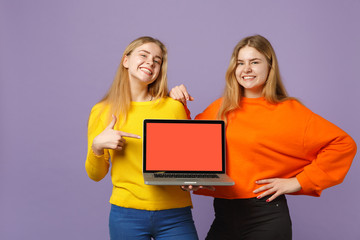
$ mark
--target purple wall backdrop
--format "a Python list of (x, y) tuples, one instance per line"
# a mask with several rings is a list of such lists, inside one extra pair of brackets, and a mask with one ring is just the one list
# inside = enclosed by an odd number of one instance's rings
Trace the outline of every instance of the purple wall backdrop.
[[(84, 167), (86, 148), (86, 125), (90, 109), (106, 91), (112, 80), (123, 50), (131, 40), (143, 35), (150, 35), (159, 38), (167, 45), (169, 52), (169, 86), (185, 83), (196, 100), (189, 105), (194, 117), (221, 94), (224, 84), (224, 76), (232, 49), (242, 37), (257, 33), (264, 35), (271, 41), (278, 55), (282, 74), (290, 94), (301, 99), (309, 108), (341, 127), (360, 144), (359, 71), (360, 42), (359, 21), (360, 1), (354, 0), (322, 1), (276, 1), (260, 0), (256, 1), (156, 0), (111, 1), (77, 0), (50, 1), (46, 0), (0, 0), (0, 122), (0, 239), (14, 240), (23, 239), (108, 239), (108, 217), (111, 186), (109, 176), (100, 183), (93, 182), (87, 177)], [(294, 239), (325, 239), (329, 240), (348, 239), (360, 239), (360, 194), (358, 190), (360, 175), (358, 154), (344, 182), (340, 185), (324, 191), (322, 197), (288, 196), (293, 221)], [(212, 198), (193, 196), (194, 215), (200, 239), (203, 239), (213, 218)]]

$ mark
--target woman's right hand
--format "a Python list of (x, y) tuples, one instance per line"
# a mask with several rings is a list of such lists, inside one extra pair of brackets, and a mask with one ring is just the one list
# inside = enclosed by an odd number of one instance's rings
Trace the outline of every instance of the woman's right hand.
[(186, 88), (182, 83), (181, 85), (173, 87), (169, 93), (169, 96), (174, 99), (180, 101), (186, 106), (187, 100), (191, 101), (195, 100), (194, 99), (188, 92)]
[(215, 187), (213, 186), (204, 186), (200, 185), (200, 186), (195, 185), (197, 186), (193, 185), (183, 185), (179, 187), (184, 191), (196, 191), (200, 189), (207, 189), (213, 191), (215, 191)]
[(117, 119), (113, 114), (112, 118), (113, 118), (111, 122), (105, 129), (105, 130), (95, 137), (92, 144), (92, 149), (96, 155), (100, 155), (99, 156), (104, 154), (104, 149), (122, 150), (124, 146), (126, 141), (123, 137), (140, 138), (140, 136), (133, 134), (115, 130), (114, 129), (115, 124), (116, 124)]

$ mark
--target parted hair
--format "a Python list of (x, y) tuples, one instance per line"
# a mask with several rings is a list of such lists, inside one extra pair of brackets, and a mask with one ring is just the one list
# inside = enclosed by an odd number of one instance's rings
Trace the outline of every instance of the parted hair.
[(162, 42), (157, 39), (148, 36), (144, 36), (136, 39), (129, 44), (126, 48), (122, 56), (120, 63), (113, 81), (108, 91), (101, 101), (110, 107), (110, 114), (114, 114), (116, 116), (120, 116), (121, 123), (125, 123), (127, 118), (128, 113), (130, 109), (131, 103), (131, 96), (128, 69), (124, 67), (123, 63), (125, 56), (129, 56), (132, 54), (133, 50), (142, 45), (148, 43), (153, 43), (157, 44), (160, 48), (162, 52), (162, 58), (161, 69), (159, 74), (156, 80), (148, 86), (148, 91), (153, 99), (161, 98), (166, 96), (168, 92), (167, 81), (167, 50), (165, 46)]
[(260, 35), (254, 35), (242, 39), (234, 48), (225, 77), (226, 83), (223, 95), (223, 100), (219, 109), (217, 118), (224, 120), (227, 124), (227, 118), (229, 113), (234, 110), (241, 107), (241, 100), (244, 94), (244, 89), (238, 82), (236, 78), (235, 73), (237, 66), (237, 60), (240, 49), (247, 46), (252, 47), (264, 55), (269, 66), (269, 73), (262, 92), (262, 96), (270, 103), (277, 103), (289, 99), (289, 97), (283, 84), (281, 78), (278, 63), (274, 49), (268, 40), (264, 37)]

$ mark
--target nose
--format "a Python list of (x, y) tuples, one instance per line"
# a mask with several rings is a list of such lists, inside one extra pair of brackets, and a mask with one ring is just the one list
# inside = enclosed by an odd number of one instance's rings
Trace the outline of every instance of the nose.
[(250, 64), (246, 64), (244, 67), (244, 72), (248, 73), (252, 71)]
[(154, 64), (154, 59), (152, 57), (148, 57), (146, 63), (150, 65), (151, 66), (155, 65)]

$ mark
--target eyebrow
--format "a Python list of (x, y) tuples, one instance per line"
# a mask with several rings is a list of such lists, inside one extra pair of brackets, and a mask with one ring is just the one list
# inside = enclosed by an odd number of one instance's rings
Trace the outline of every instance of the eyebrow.
[[(148, 54), (152, 54), (148, 51), (146, 50), (139, 50), (139, 52), (144, 52)], [(156, 54), (155, 58), (159, 58), (161, 60), (163, 59), (159, 56), (157, 55)]]
[[(261, 59), (259, 58), (253, 58), (248, 61), (260, 60), (261, 62)], [(243, 61), (245, 60), (240, 59), (237, 59), (237, 61)]]

